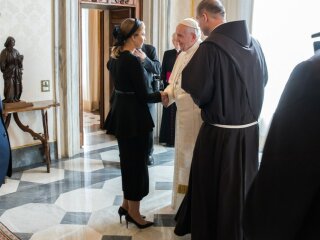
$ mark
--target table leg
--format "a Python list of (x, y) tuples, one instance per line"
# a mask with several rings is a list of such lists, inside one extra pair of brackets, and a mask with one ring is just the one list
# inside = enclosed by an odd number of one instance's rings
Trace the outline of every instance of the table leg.
[(5, 123), (7, 130), (10, 124), (11, 118), (11, 113), (3, 117), (5, 118), (4, 122), (5, 120)]
[(44, 151), (46, 159), (47, 169), (48, 174), (50, 171), (51, 158), (50, 153), (50, 146), (48, 142), (49, 139), (48, 126), (47, 110), (41, 110), (42, 118), (43, 128), (44, 134), (44, 138), (45, 140), (43, 146), (44, 144)]
[(28, 125), (23, 125), (20, 120), (18, 116), (18, 113), (13, 113), (13, 116), (15, 121), (18, 126), (22, 131), (27, 132), (31, 135), (32, 135), (34, 139), (37, 139), (41, 141), (44, 149), (44, 153), (45, 161), (47, 165), (47, 172), (50, 173), (50, 165), (51, 161), (50, 156), (50, 152), (48, 142), (48, 130), (46, 113), (43, 112), (43, 109), (42, 111), (42, 118), (44, 130), (44, 134), (35, 133), (32, 129), (30, 129)]

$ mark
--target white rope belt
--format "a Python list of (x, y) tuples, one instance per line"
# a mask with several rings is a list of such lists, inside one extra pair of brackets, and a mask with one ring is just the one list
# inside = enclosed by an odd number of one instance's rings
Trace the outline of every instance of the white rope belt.
[(248, 124), (240, 125), (230, 125), (214, 124), (210, 124), (210, 125), (222, 128), (227, 128), (236, 129), (245, 128), (258, 124), (258, 122), (256, 121)]

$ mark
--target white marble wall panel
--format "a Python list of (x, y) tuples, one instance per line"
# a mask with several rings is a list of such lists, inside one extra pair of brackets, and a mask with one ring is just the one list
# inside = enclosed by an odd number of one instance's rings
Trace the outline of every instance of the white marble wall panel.
[[(53, 79), (53, 45), (52, 40), (53, 36), (52, 29), (52, 0), (0, 0), (0, 50), (4, 49), (4, 44), (8, 36), (14, 37), (16, 41), (16, 49), (24, 56), (23, 87), (22, 100), (31, 101), (49, 100), (53, 99), (54, 93), (52, 86), (54, 86)], [(32, 137), (21, 131), (14, 123), (9, 129), (9, 133), (12, 147), (15, 148), (21, 146), (38, 143), (40, 141), (34, 141)], [(27, 124), (37, 132), (42, 132), (42, 125), (40, 112), (19, 113), (22, 122)], [(54, 113), (50, 110), (48, 116), (50, 141), (55, 140), (55, 134)], [(50, 80), (51, 92), (41, 92), (40, 80)], [(3, 76), (0, 72), (0, 94), (3, 98)]]

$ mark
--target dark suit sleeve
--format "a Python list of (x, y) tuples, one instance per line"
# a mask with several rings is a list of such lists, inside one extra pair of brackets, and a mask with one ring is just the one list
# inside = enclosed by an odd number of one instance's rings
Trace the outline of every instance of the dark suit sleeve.
[(130, 65), (129, 63), (130, 68), (128, 69), (131, 73), (130, 74), (132, 77), (133, 81), (133, 85), (135, 89), (135, 93), (136, 93), (138, 98), (141, 102), (148, 103), (156, 103), (161, 101), (161, 96), (160, 92), (156, 92), (148, 94), (146, 88), (144, 79), (143, 68), (138, 58), (134, 58), (134, 59)]
[(146, 57), (142, 64), (143, 64), (143, 66), (146, 70), (148, 72), (152, 73), (156, 75), (160, 75), (161, 69), (161, 64), (157, 56), (155, 47), (151, 46), (152, 45), (148, 45), (142, 50), (145, 50)]
[(165, 89), (168, 85), (168, 83), (166, 77), (167, 79), (168, 65), (168, 61), (170, 56), (168, 51), (165, 51), (163, 58), (161, 72), (161, 80), (163, 81), (164, 87)]
[(165, 83), (166, 80), (167, 66), (168, 52), (166, 52), (168, 51), (164, 52), (163, 60), (162, 61), (161, 73), (160, 77), (161, 75), (161, 81), (162, 79)]

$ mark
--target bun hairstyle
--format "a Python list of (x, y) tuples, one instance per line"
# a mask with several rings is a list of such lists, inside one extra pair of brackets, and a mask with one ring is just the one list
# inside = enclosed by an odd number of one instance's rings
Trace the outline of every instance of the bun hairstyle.
[(114, 45), (115, 46), (121, 46), (123, 45), (125, 40), (124, 36), (121, 31), (120, 28), (120, 26), (118, 25), (116, 25), (113, 30), (113, 34), (112, 32), (114, 39), (115, 37), (116, 41)]
[(122, 22), (120, 26), (116, 25), (113, 30), (113, 36), (116, 40), (112, 49), (111, 53), (111, 57), (116, 58), (119, 56), (121, 49), (125, 43), (127, 39), (131, 37), (137, 30), (141, 28), (143, 22), (138, 19), (134, 18), (127, 18)]

